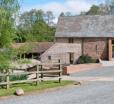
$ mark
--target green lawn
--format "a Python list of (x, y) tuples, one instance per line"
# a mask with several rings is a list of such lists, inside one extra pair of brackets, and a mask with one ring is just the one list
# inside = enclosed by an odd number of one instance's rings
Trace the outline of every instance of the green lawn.
[[(3, 96), (5, 96), (14, 95), (15, 91), (17, 88), (21, 88), (26, 92), (38, 91), (42, 91), (46, 89), (58, 87), (63, 86), (69, 85), (77, 82), (71, 81), (63, 81), (60, 83), (59, 83), (56, 81), (43, 81), (45, 82), (40, 82), (39, 85), (34, 84), (36, 83), (33, 83), (29, 84), (31, 83), (27, 84), (17, 84), (13, 85), (8, 89), (0, 89), (0, 97)], [(77, 83), (78, 85), (78, 82)]]

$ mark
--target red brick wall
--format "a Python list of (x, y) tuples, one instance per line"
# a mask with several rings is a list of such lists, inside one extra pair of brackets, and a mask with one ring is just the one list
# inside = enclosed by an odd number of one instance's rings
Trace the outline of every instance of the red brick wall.
[(102, 67), (102, 64), (98, 64), (100, 63), (96, 64), (82, 64), (74, 65), (66, 66), (63, 70), (63, 74), (69, 74), (83, 71), (95, 69)]
[(108, 40), (105, 38), (85, 38), (87, 39), (83, 39), (83, 54), (91, 56), (94, 58), (96, 58), (107, 59), (108, 57)]

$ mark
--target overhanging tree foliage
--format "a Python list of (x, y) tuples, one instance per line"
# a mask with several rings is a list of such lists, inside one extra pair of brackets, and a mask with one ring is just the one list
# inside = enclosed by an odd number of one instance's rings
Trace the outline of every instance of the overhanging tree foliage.
[(18, 0), (0, 0), (0, 47), (8, 47), (10, 44), (12, 40), (12, 38), (14, 34), (15, 30), (14, 32), (14, 18), (12, 18), (16, 15), (15, 14), (17, 11), (19, 7)]
[(19, 5), (18, 0), (0, 0), (0, 69), (4, 69), (5, 67), (5, 69), (9, 67), (9, 63), (12, 58), (12, 51), (11, 53), (12, 49), (10, 47), (12, 42), (15, 31), (15, 18), (14, 20), (15, 15), (19, 8)]

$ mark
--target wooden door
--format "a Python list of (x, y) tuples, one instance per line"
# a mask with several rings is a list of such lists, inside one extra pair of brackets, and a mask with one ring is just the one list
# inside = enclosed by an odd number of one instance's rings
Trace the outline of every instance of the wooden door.
[(73, 64), (74, 62), (74, 53), (69, 53), (69, 56), (70, 64)]

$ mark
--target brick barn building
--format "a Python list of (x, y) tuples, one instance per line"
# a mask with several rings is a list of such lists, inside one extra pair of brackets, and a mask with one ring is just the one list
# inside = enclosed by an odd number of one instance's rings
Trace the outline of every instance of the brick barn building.
[(62, 63), (66, 64), (75, 63), (80, 56), (83, 55), (88, 55), (94, 58), (99, 59), (108, 60), (112, 60), (114, 57), (114, 19), (114, 15), (107, 15), (99, 16), (101, 15), (92, 16), (88, 15), (90, 16), (81, 16), (63, 17), (59, 17), (59, 20), (57, 26), (55, 37), (55, 44), (47, 50), (41, 55), (41, 59), (43, 62), (52, 61), (60, 59)]

